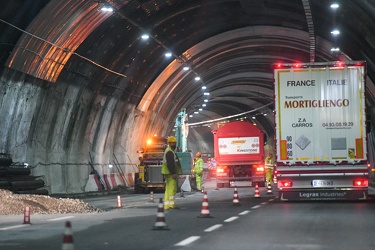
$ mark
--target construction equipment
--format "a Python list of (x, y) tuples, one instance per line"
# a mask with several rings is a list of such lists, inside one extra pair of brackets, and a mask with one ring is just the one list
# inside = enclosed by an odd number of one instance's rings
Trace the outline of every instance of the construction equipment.
[[(141, 155), (139, 158), (140, 162), (138, 166), (138, 173), (135, 173), (135, 181), (134, 188), (136, 193), (147, 193), (152, 190), (165, 190), (165, 185), (164, 178), (161, 172), (162, 163), (164, 155), (164, 152), (167, 146), (167, 137), (162, 137), (154, 136), (147, 141), (145, 148), (138, 151)], [(182, 174), (178, 182), (178, 187), (180, 187), (185, 179), (185, 175), (191, 175), (191, 171), (193, 162), (193, 155), (189, 152), (175, 152), (178, 158), (182, 169)]]
[(134, 188), (136, 193), (146, 193), (150, 191), (150, 189), (164, 189), (165, 185), (163, 175), (161, 174), (161, 170), (164, 153), (167, 146), (167, 138), (155, 136), (147, 141), (145, 148), (138, 151), (141, 155), (139, 158), (140, 162), (138, 168), (138, 173), (135, 173), (135, 181)]

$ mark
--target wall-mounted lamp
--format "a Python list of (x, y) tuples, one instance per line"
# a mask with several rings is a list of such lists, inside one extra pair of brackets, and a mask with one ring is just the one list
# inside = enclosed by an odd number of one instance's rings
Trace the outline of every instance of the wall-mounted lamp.
[(340, 33), (340, 31), (336, 29), (332, 31), (331, 30), (331, 34), (335, 35), (339, 35)]
[(103, 6), (101, 9), (101, 11), (106, 12), (113, 12), (114, 11), (112, 7), (108, 6)]
[(141, 36), (142, 40), (148, 40), (149, 39), (149, 35), (148, 34), (144, 34)]

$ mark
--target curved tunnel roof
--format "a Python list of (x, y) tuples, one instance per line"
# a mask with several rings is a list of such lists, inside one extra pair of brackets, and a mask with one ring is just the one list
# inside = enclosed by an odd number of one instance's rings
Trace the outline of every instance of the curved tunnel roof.
[[(67, 141), (74, 141), (75, 135), (84, 134), (79, 137), (84, 139), (89, 132), (93, 134), (89, 140), (91, 145), (109, 138), (124, 137), (129, 138), (128, 145), (137, 140), (122, 130), (131, 129), (136, 134), (170, 134), (177, 114), (183, 109), (190, 115), (189, 124), (198, 124), (191, 127), (189, 134), (192, 150), (209, 151), (212, 147), (209, 141), (212, 127), (199, 125), (203, 121), (213, 121), (226, 117), (256, 122), (271, 139), (274, 133), (273, 108), (273, 78), (271, 64), (278, 62), (317, 62), (341, 60), (366, 60), (368, 66), (366, 92), (368, 110), (372, 117), (375, 91), (373, 82), (375, 78), (375, 6), (372, 0), (342, 0), (337, 10), (330, 8), (331, 1), (309, 0), (206, 0), (198, 1), (176, 0), (118, 0), (104, 1), (47, 0), (43, 1), (10, 1), (0, 12), (2, 36), (1, 51), (2, 74), (13, 80), (24, 79), (24, 74), (32, 77), (32, 83), (60, 100), (57, 105), (67, 107), (63, 117), (50, 118), (57, 123), (69, 123), (65, 133), (69, 135)], [(330, 33), (333, 28), (340, 28), (340, 35), (336, 38)], [(101, 7), (109, 4), (115, 12), (103, 12)], [(77, 126), (79, 117), (85, 117), (85, 125)], [(145, 41), (140, 37), (146, 33), (151, 37)], [(95, 148), (104, 148), (107, 143), (101, 142)], [(332, 52), (331, 47), (340, 47), (340, 52)], [(172, 58), (165, 58), (166, 52), (172, 52)], [(139, 135), (135, 147), (144, 139)], [(55, 132), (49, 131), (49, 137), (53, 138)], [(28, 134), (39, 128), (29, 128)], [(94, 113), (101, 109), (107, 112)], [(193, 114), (201, 108), (200, 114)], [(10, 145), (2, 145), (6, 150)], [(215, 126), (214, 121), (207, 124)]]
[[(179, 99), (178, 108), (186, 107), (188, 113), (194, 112), (201, 103), (199, 90), (192, 80), (194, 75), (199, 75), (210, 93), (213, 100), (207, 108), (206, 118), (214, 116), (224, 116), (250, 110), (263, 105), (272, 98), (272, 77), (270, 73), (270, 64), (281, 60), (285, 62), (299, 62), (336, 60), (344, 58), (365, 59), (371, 64), (370, 52), (373, 48), (369, 42), (373, 39), (374, 7), (369, 1), (344, 1), (336, 11), (330, 9), (330, 3), (317, 0), (294, 1), (181, 1), (108, 1), (115, 9), (114, 13), (101, 11), (106, 1), (45, 1), (46, 5), (36, 15), (27, 29), (34, 37), (25, 32), (18, 43), (7, 63), (10, 67), (55, 83), (63, 70), (75, 72), (79, 67), (80, 77), (84, 76), (129, 90), (122, 93), (125, 98), (134, 97), (136, 103), (170, 62), (163, 57), (165, 51), (171, 51), (177, 62), (190, 67), (190, 72), (173, 77), (182, 68), (176, 68), (173, 72), (169, 72), (174, 82), (183, 87), (176, 88), (176, 93), (169, 93), (175, 99)], [(331, 36), (330, 30), (340, 26), (341, 35), (337, 41)], [(146, 32), (153, 38), (146, 42), (140, 41), (140, 36)], [(331, 46), (340, 45), (342, 53), (330, 53)], [(369, 75), (371, 79), (373, 69), (369, 69)], [(193, 121), (202, 117), (197, 116)]]

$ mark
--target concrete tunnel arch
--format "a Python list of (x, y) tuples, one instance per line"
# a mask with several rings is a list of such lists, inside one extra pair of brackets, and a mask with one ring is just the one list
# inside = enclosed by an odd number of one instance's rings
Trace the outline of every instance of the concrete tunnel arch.
[[(190, 105), (200, 97), (190, 94), (197, 92), (191, 80), (185, 81), (180, 61), (174, 60), (158, 77), (146, 93), (137, 107), (128, 104), (120, 98), (116, 99), (116, 92), (109, 96), (104, 94), (84, 93), (81, 87), (69, 82), (68, 78), (63, 77), (57, 80), (59, 86), (47, 84), (47, 88), (42, 80), (32, 79), (25, 74), (9, 71), (8, 75), (2, 76), (14, 81), (9, 88), (13, 92), (12, 96), (20, 96), (19, 100), (7, 101), (12, 113), (12, 121), (16, 121), (21, 124), (17, 129), (12, 128), (9, 121), (7, 131), (11, 135), (20, 132), (19, 136), (8, 145), (14, 154), (16, 160), (24, 159), (36, 166), (34, 170), (35, 174), (44, 175), (50, 188), (51, 193), (75, 193), (82, 192), (87, 180), (90, 169), (87, 165), (90, 152), (100, 172), (104, 172), (111, 161), (114, 152), (129, 172), (134, 170), (137, 157), (136, 151), (141, 145), (148, 133), (170, 134), (174, 124), (174, 119), (181, 108)], [(282, 39), (273, 27), (250, 27), (221, 34), (202, 42), (183, 53), (189, 55), (198, 67), (204, 67), (206, 63), (217, 56), (216, 52), (220, 52), (220, 43), (226, 46), (231, 39), (243, 42), (240, 38), (242, 34), (251, 45), (274, 37), (274, 42), (280, 39), (289, 43), (290, 48), (303, 39), (307, 45), (308, 36), (306, 32), (277, 28), (283, 35)], [(194, 152), (201, 148), (207, 148), (207, 137), (200, 137), (196, 144), (191, 147)], [(87, 121), (81, 126), (75, 126), (73, 120), (65, 118), (79, 117), (82, 113), (86, 113)], [(86, 96), (90, 110), (78, 108), (84, 105), (81, 100), (82, 96)], [(329, 42), (321, 53), (329, 58)], [(61, 94), (52, 100), (48, 99), (52, 88), (55, 94)], [(29, 100), (25, 99), (26, 93), (35, 93)], [(267, 117), (266, 123), (272, 124), (272, 118)], [(33, 101), (31, 107), (27, 106), (31, 98)], [(48, 128), (49, 124), (53, 124), (53, 129)], [(268, 55), (268, 60), (272, 61), (272, 56)], [(270, 85), (269, 95), (273, 94)], [(272, 83), (271, 78), (264, 81)], [(230, 105), (235, 108), (236, 102)], [(42, 130), (48, 131), (46, 136)], [(178, 94), (182, 98), (175, 98)], [(184, 90), (188, 92), (181, 95)], [(34, 116), (28, 116), (28, 112)], [(44, 105), (45, 109), (39, 108)], [(30, 109), (34, 107), (37, 111)], [(216, 46), (215, 50), (210, 49)], [(32, 141), (27, 140), (32, 137)]]

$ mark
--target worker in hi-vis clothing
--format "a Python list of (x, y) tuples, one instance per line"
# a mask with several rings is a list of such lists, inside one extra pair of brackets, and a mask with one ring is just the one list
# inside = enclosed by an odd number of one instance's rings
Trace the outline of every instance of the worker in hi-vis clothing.
[(272, 152), (269, 152), (269, 153), (265, 160), (266, 176), (266, 180), (267, 184), (272, 182), (272, 178), (274, 165), (273, 160), (273, 156)]
[(194, 162), (194, 171), (196, 179), (196, 187), (198, 191), (201, 191), (202, 189), (202, 183), (203, 169), (204, 163), (200, 152), (197, 152), (196, 154), (196, 158)]
[(172, 209), (176, 208), (175, 205), (175, 195), (177, 192), (178, 175), (182, 173), (181, 165), (175, 152), (176, 148), (176, 139), (174, 136), (170, 136), (167, 141), (168, 145), (164, 153), (161, 172), (164, 176), (165, 180), (165, 186), (164, 205), (164, 209), (169, 210), (167, 209)]

